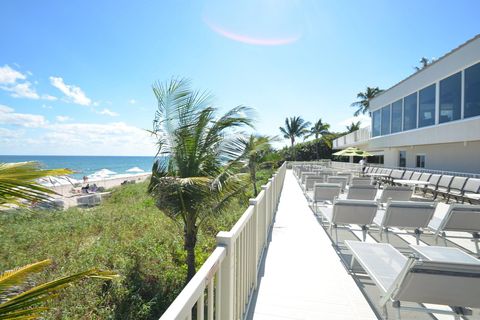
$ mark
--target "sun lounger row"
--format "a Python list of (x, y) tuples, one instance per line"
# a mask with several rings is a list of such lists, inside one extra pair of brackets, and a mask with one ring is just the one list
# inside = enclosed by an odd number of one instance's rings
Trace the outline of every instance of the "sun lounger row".
[(467, 201), (471, 203), (476, 202), (480, 202), (480, 179), (448, 175), (434, 174), (423, 172), (417, 172), (410, 170), (404, 170), (375, 167), (367, 167), (364, 173), (365, 175), (374, 177), (374, 179), (380, 183), (394, 184), (394, 180), (407, 180), (425, 182), (429, 182), (421, 188), (424, 195), (430, 192), (435, 200), (439, 195), (446, 199), (447, 203), (452, 198), (463, 203)]
[(480, 227), (480, 205), (450, 204), (444, 217), (434, 216), (437, 203), (429, 202), (405, 201), (388, 201), (385, 209), (379, 206), (378, 202), (370, 200), (335, 200), (333, 205), (327, 206), (319, 207), (319, 213), (328, 221), (331, 230), (339, 225), (346, 225), (353, 224), (360, 225), (365, 232), (370, 226), (377, 226), (379, 230), (380, 239), (386, 232), (388, 237), (389, 228), (398, 228), (409, 231), (413, 231), (416, 236), (418, 242), (421, 234), (425, 231), (432, 232), (437, 242), (439, 237), (446, 237), (446, 232), (450, 231), (470, 233), (475, 241), (477, 254), (479, 250), (478, 246)]

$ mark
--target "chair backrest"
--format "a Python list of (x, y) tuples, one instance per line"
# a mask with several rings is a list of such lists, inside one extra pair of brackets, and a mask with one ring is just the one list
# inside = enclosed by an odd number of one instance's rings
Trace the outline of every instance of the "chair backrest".
[(468, 178), (466, 177), (455, 176), (451, 182), (449, 187), (449, 191), (454, 191), (461, 192), (463, 189)]
[(351, 185), (348, 191), (347, 198), (348, 199), (369, 200), (374, 200), (376, 196), (378, 190), (376, 186), (372, 185)]
[(334, 201), (333, 210), (332, 223), (337, 224), (351, 224), (368, 225), (372, 224), (374, 218), (377, 212), (378, 207), (378, 203), (376, 201), (366, 200), (338, 200), (338, 199)]
[(438, 185), (440, 178), (441, 180), (442, 175), (438, 174), (432, 174), (429, 179), (428, 182), (430, 182), (432, 188), (436, 188)]
[(351, 181), (351, 186), (356, 185), (372, 185), (372, 179), (368, 177), (353, 177)]
[(341, 184), (342, 190), (344, 190), (347, 184), (348, 180), (348, 178), (343, 176), (328, 176), (327, 181), (329, 183), (334, 183)]
[(340, 176), (348, 178), (347, 179), (347, 185), (350, 184), (351, 179), (352, 175), (351, 173), (345, 172), (341, 172), (337, 173), (337, 176)]
[(413, 180), (419, 180), (422, 174), (421, 172), (414, 172), (411, 177), (410, 179)]
[(305, 180), (305, 188), (306, 190), (310, 190), (313, 189), (314, 185), (317, 183), (322, 183), (326, 180), (324, 180), (324, 175), (308, 175)]
[(409, 201), (411, 198), (413, 194), (413, 188), (408, 186), (386, 186), (382, 192), (381, 199), (380, 197), (380, 202), (385, 203), (389, 200), (398, 201)]
[(379, 167), (373, 167), (371, 171), (371, 173), (376, 173), (379, 169)]
[(448, 189), (453, 179), (453, 176), (449, 175), (442, 175), (438, 183), (438, 187), (439, 187), (443, 188)]
[(402, 170), (393, 170), (390, 176), (391, 178), (396, 179), (402, 179), (403, 175), (404, 175), (404, 171)]
[(469, 178), (466, 183), (463, 189), (464, 191), (464, 193), (480, 193), (480, 179), (474, 178)]
[(476, 308), (480, 307), (479, 291), (480, 285), (480, 265), (424, 260), (414, 260), (411, 257), (405, 266), (406, 272), (401, 272), (402, 276), (397, 279), (397, 287), (390, 296), (393, 300), (414, 302), (419, 303), (428, 303), (451, 306), (469, 307)]
[(333, 202), (333, 200), (339, 196), (341, 192), (341, 186), (340, 184), (332, 183), (318, 183), (314, 185), (314, 190), (313, 201), (316, 202), (328, 201)]
[(410, 180), (414, 172), (412, 171), (407, 170), (407, 172), (406, 170), (402, 178), (402, 179), (406, 180)]
[(480, 232), (480, 205), (453, 204), (451, 204), (445, 216), (440, 224), (439, 228), (437, 232), (446, 231), (475, 232)]
[(393, 170), (391, 169), (384, 169), (384, 172), (381, 172), (388, 175), (389, 177), (390, 175), (391, 174)]
[(423, 228), (427, 227), (435, 211), (436, 203), (430, 202), (397, 201), (389, 201), (387, 204), (381, 225), (383, 227), (391, 227), (414, 228)]
[(429, 173), (422, 173), (419, 179), (420, 181), (424, 181), (428, 182), (431, 176), (431, 174)]
[(366, 167), (364, 172), (367, 173), (371, 172), (372, 168), (373, 167), (368, 166)]
[(305, 184), (306, 177), (309, 176), (314, 176), (318, 174), (318, 173), (313, 172), (309, 171), (304, 171), (306, 172), (302, 172), (300, 177), (302, 178), (300, 179), (302, 184)]

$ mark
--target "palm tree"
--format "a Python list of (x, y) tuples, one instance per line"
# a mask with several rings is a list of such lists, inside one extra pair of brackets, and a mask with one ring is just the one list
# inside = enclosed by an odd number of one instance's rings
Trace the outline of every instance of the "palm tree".
[(417, 71), (421, 70), (425, 68), (434, 62), (435, 62), (435, 58), (429, 59), (425, 57), (422, 57), (419, 62), (421, 67), (417, 66), (415, 68)]
[(242, 174), (238, 173), (242, 165), (240, 161), (243, 151), (240, 139), (243, 136), (236, 131), (239, 127), (253, 125), (247, 114), (251, 109), (242, 106), (236, 107), (219, 118), (216, 117), (217, 109), (211, 106), (212, 97), (208, 94), (191, 90), (189, 81), (182, 79), (173, 79), (165, 84), (157, 83), (153, 85), (153, 90), (158, 102), (152, 133), (156, 136), (158, 147), (157, 159), (153, 165), (148, 191), (155, 200), (157, 208), (183, 228), (184, 248), (186, 250), (187, 282), (193, 277), (196, 271), (196, 260), (195, 251), (198, 230), (206, 219), (223, 212), (227, 205), (247, 185)]
[(346, 126), (346, 128), (349, 134), (350, 133), (356, 131), (360, 129), (361, 121), (356, 121), (358, 122), (352, 122), (351, 124)]
[(44, 260), (5, 272), (0, 275), (0, 319), (36, 319), (41, 317), (43, 312), (49, 309), (43, 306), (41, 307), (35, 306), (45, 301), (54, 298), (58, 295), (59, 291), (75, 283), (87, 278), (97, 278), (106, 280), (110, 280), (118, 276), (110, 271), (104, 271), (96, 269), (92, 269), (68, 276), (64, 277), (26, 289), (23, 288), (28, 287), (28, 278), (32, 275), (41, 271), (46, 267), (51, 264), (51, 260)]
[[(330, 124), (322, 122), (322, 119), (319, 119), (310, 129), (309, 133), (304, 137), (306, 138), (310, 138), (308, 137), (314, 136), (316, 141), (317, 139), (318, 140), (320, 137), (324, 138), (328, 135), (329, 135)], [(318, 141), (315, 142), (316, 152), (316, 159), (319, 159), (318, 142)], [(323, 139), (326, 144), (328, 145), (329, 140), (328, 139)]]
[(257, 170), (260, 164), (265, 164), (267, 161), (267, 156), (271, 150), (271, 142), (274, 139), (267, 136), (260, 136), (252, 134), (250, 136), (245, 138), (241, 140), (243, 145), (244, 151), (242, 157), (249, 171), (250, 179), (251, 184), (252, 182), (254, 196), (256, 197), (258, 195), (257, 184)]
[(384, 91), (378, 87), (367, 87), (365, 92), (360, 92), (357, 94), (357, 98), (361, 100), (355, 102), (351, 104), (352, 107), (356, 107), (357, 109), (354, 114), (354, 116), (357, 116), (361, 114), (365, 114), (368, 110), (369, 108), (369, 104), (372, 99), (380, 93)]
[(290, 139), (292, 152), (293, 152), (293, 157), (296, 161), (296, 151), (294, 147), (295, 142), (295, 138), (303, 136), (308, 133), (308, 128), (311, 124), (309, 122), (305, 122), (301, 117), (297, 117), (293, 116), (295, 117), (285, 118), (285, 127), (281, 127), (279, 128), (282, 133), (286, 139)]
[[(24, 290), (25, 287), (30, 286), (28, 278), (31, 274), (39, 272), (52, 263), (49, 259), (14, 269), (0, 274), (0, 319), (35, 319), (40, 317), (42, 312), (49, 309), (45, 307), (36, 307), (42, 302), (56, 297), (60, 290), (74, 283), (86, 278), (92, 278), (113, 279), (117, 275), (111, 272), (93, 269), (61, 278)], [(0, 208), (17, 207), (26, 207), (30, 203), (42, 201), (51, 201), (51, 196), (55, 192), (37, 183), (38, 179), (53, 176), (71, 174), (71, 170), (63, 169), (43, 170), (37, 162), (23, 162), (19, 163), (0, 163)]]
[(59, 169), (47, 170), (41, 169), (40, 164), (36, 162), (22, 162), (18, 163), (0, 163), (0, 208), (10, 206), (24, 207), (33, 202), (46, 201), (51, 200), (51, 195), (55, 194), (54, 191), (37, 183), (37, 179), (45, 178), (51, 176), (67, 175), (73, 173), (69, 170), (65, 169)]

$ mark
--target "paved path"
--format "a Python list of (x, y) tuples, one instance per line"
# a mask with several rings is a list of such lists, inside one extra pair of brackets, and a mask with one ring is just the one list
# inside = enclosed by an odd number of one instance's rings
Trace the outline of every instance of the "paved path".
[(313, 215), (301, 190), (290, 169), (287, 173), (272, 235), (272, 239), (265, 259), (265, 272), (260, 284), (257, 298), (252, 307), (250, 318), (255, 320), (312, 319), (344, 320), (351, 319), (377, 319), (366, 300), (352, 278), (346, 271), (333, 248), (330, 240)]

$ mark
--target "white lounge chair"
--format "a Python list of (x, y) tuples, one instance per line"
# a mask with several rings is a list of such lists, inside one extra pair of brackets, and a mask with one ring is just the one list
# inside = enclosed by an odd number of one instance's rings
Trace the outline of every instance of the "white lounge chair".
[(353, 185), (349, 187), (348, 192), (346, 198), (348, 199), (369, 200), (374, 200), (377, 194), (378, 190), (376, 186), (372, 185)]
[(385, 187), (382, 192), (380, 200), (381, 203), (385, 203), (389, 200), (398, 201), (409, 201), (411, 198), (413, 194), (413, 189), (412, 187), (404, 186), (385, 186)]
[(337, 200), (334, 201), (333, 207), (324, 207), (319, 210), (329, 223), (329, 228), (331, 235), (333, 228), (337, 228), (337, 225), (354, 224), (360, 225), (362, 227), (363, 235), (363, 241), (365, 241), (368, 228), (373, 222), (373, 220), (377, 213), (378, 208), (378, 204), (376, 201), (368, 200)]
[(342, 187), (342, 191), (345, 190), (348, 180), (348, 178), (344, 176), (328, 176), (327, 178), (327, 182), (330, 183), (337, 183), (341, 185)]
[(395, 227), (409, 230), (413, 229), (415, 233), (418, 245), (420, 235), (423, 229), (427, 228), (433, 216), (436, 207), (436, 203), (430, 202), (395, 201), (388, 201), (385, 210), (380, 210), (374, 220), (374, 221), (380, 228), (380, 238), (382, 238), (383, 232), (386, 232), (388, 242), (388, 228)]
[[(436, 260), (430, 260), (426, 258), (420, 259), (414, 256), (407, 258), (391, 245), (383, 243), (369, 243), (345, 240), (345, 244), (352, 253), (351, 268), (357, 260), (364, 270), (376, 284), (381, 293), (380, 306), (383, 310), (385, 318), (388, 320), (387, 303), (392, 301), (392, 305), (396, 310), (397, 318), (401, 320), (401, 310), (454, 315), (456, 319), (460, 320), (462, 315), (471, 315), (471, 310), (466, 307), (480, 308), (480, 265), (473, 262), (465, 263), (466, 258), (462, 257), (460, 259), (447, 262), (442, 259)], [(441, 310), (407, 306), (401, 306), (404, 302), (424, 303), (451, 306), (453, 311), (441, 309)], [(444, 247), (437, 247), (440, 253)]]
[(475, 178), (471, 178), (469, 179), (468, 179), (463, 189), (462, 194), (462, 204), (466, 200), (471, 203), (474, 201), (480, 202), (480, 179)]
[(353, 177), (350, 184), (351, 186), (356, 185), (372, 185), (372, 178), (368, 177)]
[(304, 188), (305, 192), (309, 192), (308, 191), (313, 189), (314, 185), (317, 183), (323, 183), (325, 178), (324, 175), (308, 175), (305, 180)]
[(334, 183), (316, 183), (314, 187), (312, 198), (313, 207), (316, 214), (317, 212), (317, 207), (318, 203), (332, 203), (340, 195), (341, 191), (341, 185)]
[(435, 242), (438, 243), (438, 239), (441, 235), (445, 241), (445, 245), (447, 245), (446, 238), (446, 231), (465, 232), (471, 234), (475, 243), (477, 254), (480, 253), (479, 243), (480, 235), (480, 205), (450, 204), (448, 210), (443, 218), (435, 216), (429, 223), (428, 227), (435, 232)]

